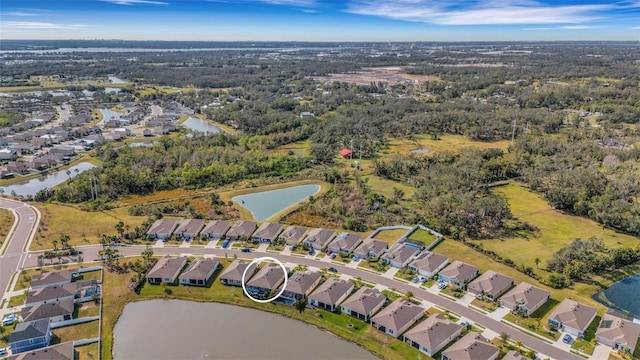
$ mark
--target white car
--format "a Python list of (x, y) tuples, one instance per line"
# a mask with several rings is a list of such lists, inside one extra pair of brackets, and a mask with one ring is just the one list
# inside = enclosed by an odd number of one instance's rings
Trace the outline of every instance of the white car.
[(3, 325), (10, 325), (14, 323), (18, 320), (18, 316), (15, 314), (11, 314), (2, 319)]

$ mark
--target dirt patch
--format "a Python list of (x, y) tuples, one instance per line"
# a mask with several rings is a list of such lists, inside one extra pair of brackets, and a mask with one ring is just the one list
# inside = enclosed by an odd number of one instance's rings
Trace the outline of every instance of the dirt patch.
[(391, 66), (387, 67), (378, 67), (364, 68), (359, 71), (346, 73), (334, 74), (324, 77), (316, 77), (317, 80), (325, 82), (337, 81), (351, 83), (359, 85), (369, 85), (373, 82), (386, 82), (392, 85), (406, 82), (415, 83), (422, 81), (432, 81), (439, 80), (438, 76), (417, 75), (407, 74), (406, 71), (408, 67), (402, 66)]

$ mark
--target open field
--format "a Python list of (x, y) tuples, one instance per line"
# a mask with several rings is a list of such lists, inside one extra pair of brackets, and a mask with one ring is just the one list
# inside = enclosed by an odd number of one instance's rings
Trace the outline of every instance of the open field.
[[(125, 287), (132, 274), (121, 274), (105, 273), (104, 291), (103, 332), (103, 338), (102, 359), (111, 359), (111, 348), (113, 344), (113, 328), (123, 308), (128, 302), (161, 298), (181, 299), (193, 301), (205, 301), (218, 302), (254, 308), (275, 313), (306, 322), (330, 331), (341, 337), (359, 344), (387, 359), (397, 359), (418, 358), (418, 351), (398, 340), (385, 335), (366, 324), (345, 315), (332, 314), (322, 310), (306, 310), (301, 314), (293, 307), (271, 303), (257, 304), (241, 294), (243, 289), (224, 286), (217, 281), (218, 272), (210, 282), (211, 286), (202, 288), (182, 286), (157, 286), (145, 284), (138, 296)], [(232, 259), (221, 259), (223, 265), (228, 265)], [(349, 327), (349, 321), (356, 326)]]
[(380, 157), (384, 159), (396, 154), (406, 155), (411, 154), (411, 150), (418, 149), (428, 149), (425, 155), (446, 151), (457, 152), (463, 148), (478, 148), (483, 149), (494, 148), (498, 148), (506, 151), (510, 142), (506, 140), (493, 142), (488, 142), (474, 141), (469, 139), (465, 136), (459, 135), (442, 135), (439, 140), (433, 140), (427, 135), (419, 135), (411, 139), (390, 139), (390, 144), (389, 148), (381, 151)]
[(288, 154), (291, 152), (299, 156), (309, 156), (310, 148), (310, 141), (308, 140), (301, 141), (292, 143), (280, 146), (274, 149), (269, 151), (272, 154), (281, 154), (283, 155)]
[(367, 179), (367, 183), (371, 188), (375, 192), (383, 195), (388, 199), (393, 197), (394, 188), (401, 189), (404, 193), (403, 200), (411, 199), (414, 194), (416, 190), (414, 187), (404, 184), (404, 183), (387, 179), (374, 175), (363, 176)]
[[(70, 244), (76, 246), (94, 244), (99, 243), (100, 234), (116, 235), (115, 225), (121, 220), (132, 229), (137, 226), (140, 226), (146, 219), (146, 217), (129, 215), (126, 208), (120, 208), (106, 211), (90, 212), (84, 211), (72, 206), (55, 204), (47, 204), (37, 203), (33, 204), (39, 209), (42, 214), (42, 223), (32, 244), (30, 249), (31, 251), (53, 248), (52, 241), (58, 239), (62, 233), (70, 236)], [(77, 223), (81, 220), (81, 224)]]
[(431, 81), (441, 80), (436, 76), (406, 74), (407, 67), (403, 66), (388, 66), (386, 67), (376, 67), (364, 68), (360, 71), (356, 72), (334, 74), (324, 77), (316, 77), (317, 80), (331, 82), (335, 81), (351, 83), (359, 85), (369, 85), (373, 82), (386, 82), (392, 85), (406, 82), (408, 80)]
[(535, 257), (539, 258), (541, 262), (540, 267), (545, 267), (545, 262), (553, 257), (554, 253), (577, 238), (587, 239), (593, 236), (603, 239), (607, 247), (637, 247), (640, 243), (640, 239), (608, 229), (604, 229), (601, 225), (591, 220), (581, 217), (569, 215), (553, 209), (541, 196), (519, 185), (511, 183), (507, 185), (494, 188), (494, 192), (503, 196), (507, 199), (513, 215), (519, 220), (537, 227), (539, 232), (532, 234), (523, 234), (505, 238), (479, 241), (485, 249), (494, 251), (503, 257), (512, 259), (518, 265), (522, 264), (536, 268)]

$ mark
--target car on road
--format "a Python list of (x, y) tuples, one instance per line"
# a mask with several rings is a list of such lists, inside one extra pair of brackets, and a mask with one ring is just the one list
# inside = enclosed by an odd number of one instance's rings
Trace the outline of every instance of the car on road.
[(328, 271), (332, 272), (336, 273), (334, 272), (338, 272), (338, 271), (335, 267), (330, 267), (329, 266)]
[(3, 325), (10, 325), (14, 323), (18, 320), (18, 318), (17, 314), (11, 314), (3, 318)]
[(242, 248), (241, 251), (243, 252), (247, 252), (247, 253), (252, 251), (251, 248)]
[(562, 339), (564, 343), (569, 344), (571, 344), (573, 342), (573, 338), (569, 334), (565, 334)]

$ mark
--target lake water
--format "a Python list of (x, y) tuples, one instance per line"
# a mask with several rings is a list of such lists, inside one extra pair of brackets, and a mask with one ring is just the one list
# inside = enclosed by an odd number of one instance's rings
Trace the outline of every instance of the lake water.
[[(88, 162), (82, 162), (65, 170), (54, 172), (42, 177), (1, 187), (4, 191), (5, 194), (11, 194), (13, 190), (18, 195), (26, 196), (31, 195), (35, 195), (37, 192), (46, 188), (51, 188), (69, 179), (69, 175), (72, 178), (81, 173), (95, 167), (96, 166)], [(70, 170), (71, 174), (67, 175), (66, 170)], [(76, 173), (76, 168), (79, 171)]]
[(215, 134), (220, 132), (221, 130), (220, 128), (206, 121), (196, 117), (190, 117), (181, 124), (191, 130), (202, 132), (206, 134), (208, 133)]
[(640, 274), (636, 274), (617, 282), (608, 288), (594, 295), (594, 299), (606, 306), (610, 307), (634, 317), (640, 319), (640, 299), (637, 294), (640, 294)]
[(320, 189), (320, 185), (301, 185), (287, 188), (236, 196), (231, 199), (252, 213), (254, 220), (258, 221), (262, 221), (267, 219), (279, 212), (317, 193)]
[(329, 333), (299, 321), (266, 312), (224, 304), (191, 302), (178, 300), (149, 300), (126, 305), (114, 329), (114, 360), (145, 359), (377, 359), (373, 355), (357, 345), (343, 340)]

